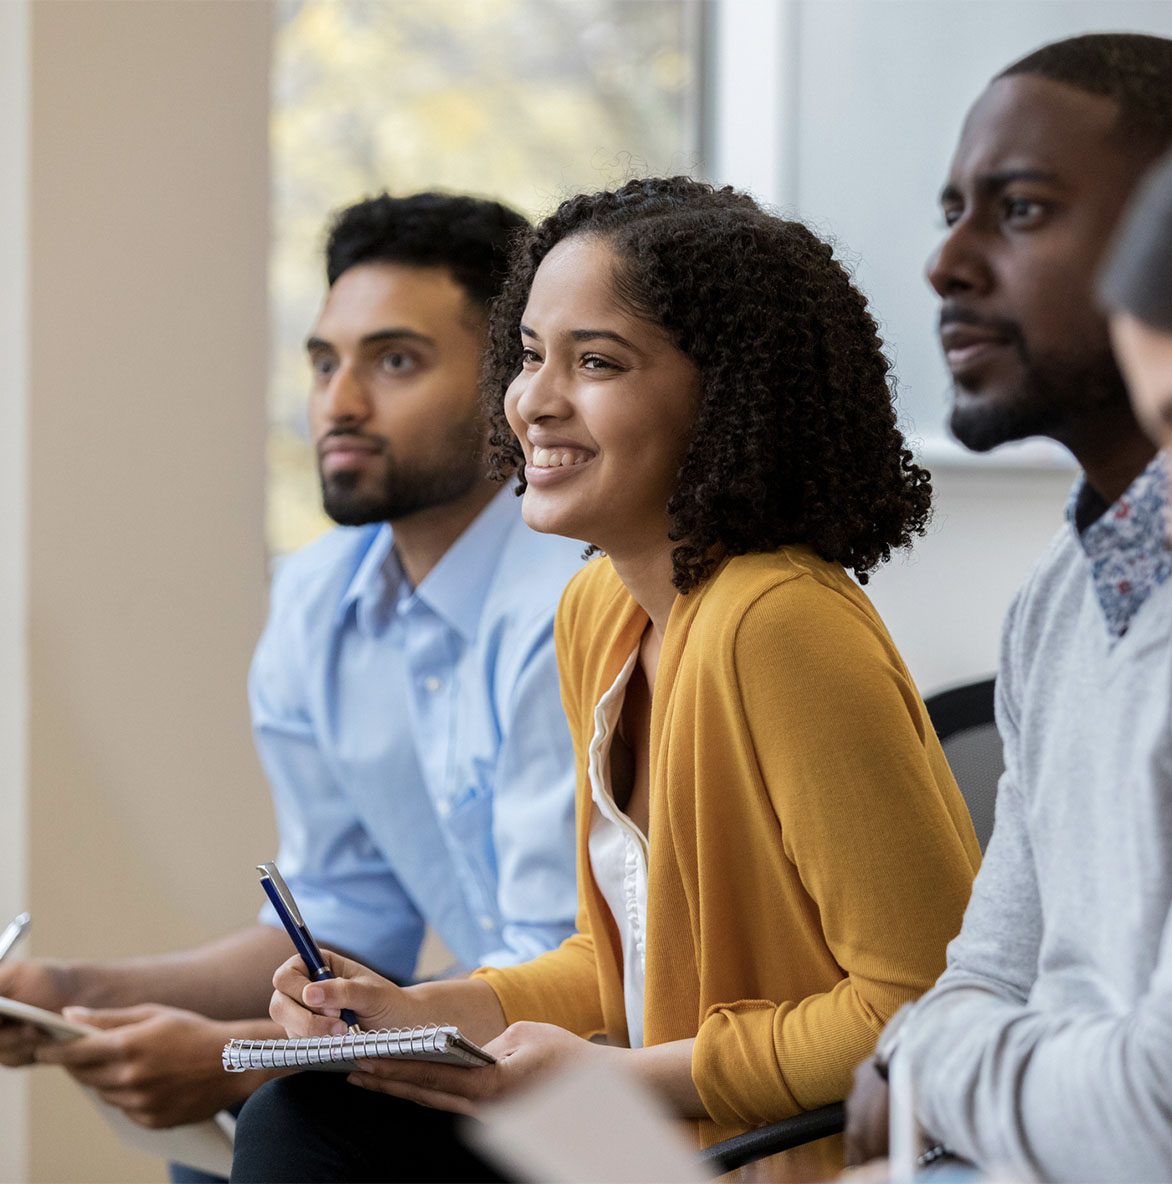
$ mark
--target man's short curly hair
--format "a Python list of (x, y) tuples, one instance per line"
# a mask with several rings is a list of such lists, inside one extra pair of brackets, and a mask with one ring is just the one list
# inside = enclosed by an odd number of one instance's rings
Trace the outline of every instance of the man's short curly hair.
[(1005, 68), (994, 80), (1022, 75), (1046, 78), (1116, 102), (1119, 110), (1118, 134), (1126, 144), (1154, 158), (1172, 143), (1172, 39), (1139, 33), (1090, 33), (1064, 39), (1043, 46)]
[(499, 480), (517, 474), (524, 489), (523, 453), (504, 415), (504, 393), (522, 366), (519, 325), (537, 267), (556, 244), (573, 236), (597, 236), (615, 255), (614, 293), (634, 313), (658, 325), (698, 369), (700, 398), (691, 442), (667, 507), (673, 550), (673, 585), (682, 593), (699, 586), (723, 556), (765, 551), (800, 543), (854, 571), (859, 580), (924, 529), (930, 512), (930, 476), (915, 463), (895, 420), (889, 370), (875, 322), (832, 248), (803, 225), (766, 214), (748, 196), (681, 177), (632, 181), (619, 189), (571, 198), (515, 243), (510, 273), (492, 312), (483, 388), (490, 428), (490, 470)]
[(499, 202), (459, 195), (423, 192), (397, 198), (386, 193), (360, 201), (335, 213), (329, 229), (326, 250), (327, 283), (331, 287), (344, 272), (359, 264), (388, 263), (410, 266), (446, 268), (476, 306), (483, 310), (499, 292), (508, 268), (508, 254), (512, 236), (529, 225), (523, 216)]

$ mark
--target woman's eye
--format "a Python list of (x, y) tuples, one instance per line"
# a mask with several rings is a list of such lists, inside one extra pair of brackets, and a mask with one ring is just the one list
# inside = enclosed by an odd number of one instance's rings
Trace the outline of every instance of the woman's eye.
[(540, 363), (541, 359), (537, 352), (531, 348), (527, 347), (523, 347), (521, 351), (521, 359), (523, 365), (535, 365)]
[(952, 228), (960, 218), (962, 213), (959, 207), (948, 207), (941, 210), (942, 223), (945, 228)]
[(582, 360), (583, 367), (589, 370), (614, 369), (614, 364), (608, 360), (596, 355), (585, 355)]

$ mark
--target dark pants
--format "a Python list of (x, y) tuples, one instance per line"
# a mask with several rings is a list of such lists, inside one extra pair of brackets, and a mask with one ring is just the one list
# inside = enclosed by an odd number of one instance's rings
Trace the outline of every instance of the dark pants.
[(457, 1131), (457, 1116), (350, 1085), (343, 1075), (329, 1072), (306, 1072), (268, 1082), (248, 1099), (238, 1119), (231, 1181), (276, 1183), (341, 1181), (362, 1182), (424, 1181), (494, 1183), (505, 1179), (464, 1146)]
[[(227, 1184), (226, 1178), (181, 1163), (173, 1162), (168, 1165), (170, 1184)], [(227, 1109), (234, 1117), (238, 1115), (244, 1103), (239, 1103)]]
[(170, 1163), (168, 1167), (170, 1184), (228, 1184), (225, 1178), (179, 1163)]

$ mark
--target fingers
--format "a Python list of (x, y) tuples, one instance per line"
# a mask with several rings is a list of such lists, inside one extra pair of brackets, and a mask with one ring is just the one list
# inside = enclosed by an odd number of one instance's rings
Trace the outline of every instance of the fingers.
[(300, 1003), (277, 990), (270, 1000), (269, 1013), (272, 1019), (284, 1029), (290, 1038), (316, 1036), (343, 1035), (347, 1030), (346, 1024), (336, 1017), (324, 1016), (306, 1008)]
[[(345, 1025), (335, 1018), (340, 1013), (336, 1010), (333, 1017), (324, 1018), (305, 1007), (302, 998), (304, 991), (311, 981), (307, 975), (304, 964), (299, 957), (294, 956), (279, 967), (273, 977), (274, 992), (270, 1001), (269, 1012), (272, 1019), (284, 1028), (290, 1037), (338, 1035), (345, 1031)], [(336, 1033), (334, 1028), (340, 1024), (340, 1030)]]
[[(344, 1034), (346, 1027), (339, 1018), (343, 1009), (352, 1010), (368, 1027), (381, 1025), (400, 1000), (401, 991), (394, 984), (354, 962), (336, 955), (327, 955), (334, 972), (344, 971), (346, 976), (320, 981), (310, 980), (299, 958), (294, 957), (278, 968), (273, 980), (275, 991), (270, 1004), (270, 1016), (292, 1036)], [(323, 1017), (337, 1022), (323, 1025), (318, 1021)]]
[(139, 1073), (133, 1064), (118, 1059), (77, 1065), (64, 1065), (71, 1076), (80, 1083), (100, 1091), (137, 1089), (141, 1086), (137, 1080)]
[(470, 1099), (457, 1094), (451, 1094), (404, 1081), (400, 1081), (362, 1072), (356, 1072), (349, 1075), (347, 1079), (350, 1083), (375, 1092), (379, 1092), (404, 1099), (428, 1107), (473, 1117), (477, 1114), (477, 1104)]
[(300, 957), (295, 955), (278, 967), (273, 976), (273, 985), (275, 990), (292, 998), (300, 999), (302, 991), (307, 984), (311, 981), (306, 972), (305, 966)]
[(853, 1088), (847, 1104), (847, 1120), (844, 1135), (844, 1161), (847, 1166), (857, 1166), (887, 1152), (888, 1101), (889, 1097), (887, 1085), (876, 1072), (873, 1057), (856, 1067)]
[(23, 1067), (34, 1062), (37, 1048), (50, 1040), (46, 1035), (30, 1025), (17, 1023), (7, 1023), (0, 1027), (0, 1065), (11, 1068)]
[(389, 1081), (395, 1081), (444, 1093), (457, 1094), (473, 1099), (482, 1100), (486, 1097), (489, 1084), (484, 1073), (479, 1069), (473, 1072), (466, 1068), (423, 1061), (417, 1061), (391, 1057), (375, 1059), (365, 1059), (357, 1062), (359, 1073)]
[(149, 1129), (159, 1129), (175, 1125), (175, 1121), (163, 1110), (159, 1109), (151, 1093), (136, 1087), (112, 1087), (108, 1088), (94, 1087), (102, 1101), (123, 1111), (134, 1123)]
[(145, 1067), (122, 1031), (49, 1044), (38, 1050), (36, 1056), (38, 1063), (59, 1065), (67, 1070), (80, 1083), (101, 1090), (141, 1087), (145, 1080)]
[(124, 1008), (96, 1009), (80, 1006), (68, 1006), (63, 1011), (63, 1015), (67, 1019), (101, 1029), (111, 1029), (131, 1024), (144, 1022), (154, 1018), (161, 1012), (158, 1004), (143, 1004)]
[(82, 1037), (75, 1040), (48, 1042), (38, 1049), (36, 1058), (39, 1063), (60, 1065), (70, 1069), (79, 1069), (87, 1067), (105, 1065), (125, 1058), (128, 1051), (126, 1042), (121, 1035), (96, 1034), (91, 1037)]

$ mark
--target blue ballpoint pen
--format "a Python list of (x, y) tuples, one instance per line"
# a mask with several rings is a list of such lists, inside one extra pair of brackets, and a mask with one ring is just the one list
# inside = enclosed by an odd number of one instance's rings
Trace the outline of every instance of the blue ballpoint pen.
[[(313, 980), (319, 982), (335, 977), (328, 967), (317, 944), (302, 917), (293, 896), (274, 863), (268, 862), (257, 866), (263, 888), (295, 946)], [(341, 1009), (341, 1019), (349, 1026), (351, 1033), (358, 1033), (360, 1029), (356, 1015), (348, 1009)]]

